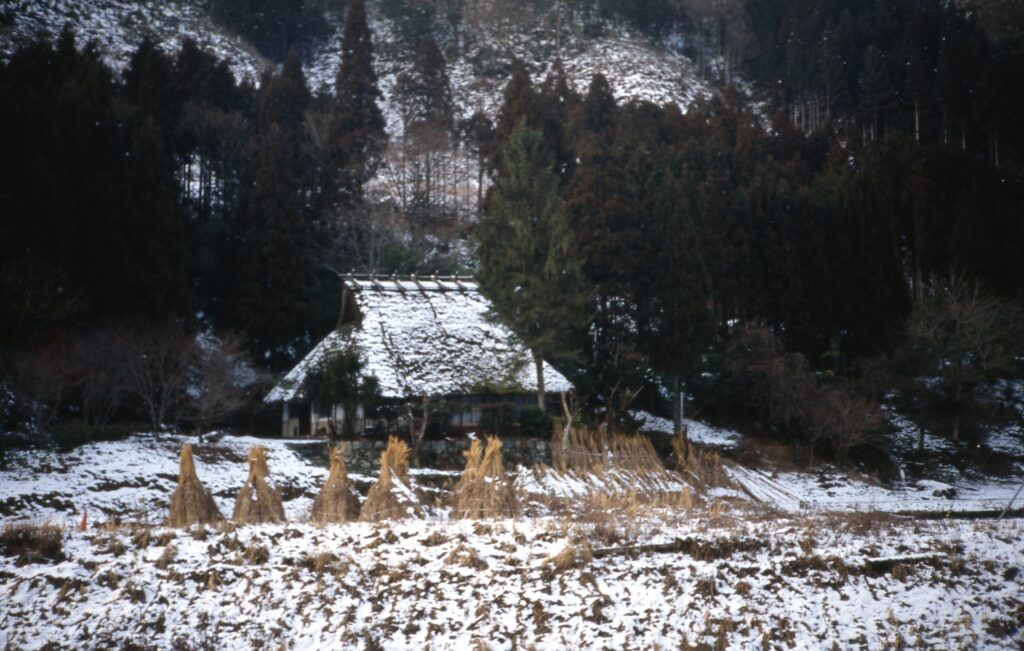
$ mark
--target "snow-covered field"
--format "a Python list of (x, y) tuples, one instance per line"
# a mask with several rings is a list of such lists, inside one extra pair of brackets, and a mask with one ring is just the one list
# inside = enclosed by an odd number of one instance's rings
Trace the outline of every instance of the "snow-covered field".
[[(926, 521), (853, 511), (841, 498), (871, 494), (853, 479), (832, 498), (819, 476), (799, 472), (780, 476), (725, 466), (739, 489), (717, 488), (692, 498), (687, 480), (672, 473), (639, 474), (613, 468), (594, 474), (556, 472), (542, 468), (515, 471), (524, 514), (515, 520), (453, 521), (445, 508), (428, 508), (424, 519), (378, 524), (355, 523), (320, 527), (308, 524), (309, 503), (327, 474), (316, 447), (323, 444), (225, 436), (215, 441), (161, 433), (91, 444), (66, 454), (39, 451), (8, 454), (0, 467), (0, 504), (4, 535), (0, 540), (0, 647), (5, 648), (388, 648), (681, 648), (891, 648), (1012, 649), (1024, 644), (1024, 528), (1020, 520)], [(177, 452), (183, 442), (195, 442), (198, 473), (227, 515), (245, 475), (244, 450), (256, 443), (268, 446), (271, 475), (284, 494), (289, 524), (168, 530), (160, 526), (177, 474)], [(36, 527), (49, 520), (60, 526), (62, 551), (49, 560), (21, 558), (3, 539), (25, 521)], [(89, 509), (88, 529), (78, 530), (80, 509)], [(424, 469), (413, 474), (416, 483), (432, 472)], [(363, 488), (373, 478), (355, 476)]]
[[(88, 510), (90, 519), (99, 522), (115, 519), (160, 524), (165, 517), (168, 500), (177, 480), (180, 445), (193, 442), (199, 476), (213, 494), (222, 513), (231, 514), (236, 493), (246, 477), (246, 452), (251, 445), (267, 446), (271, 475), (283, 494), (286, 516), (293, 521), (307, 521), (311, 503), (327, 475), (325, 445), (322, 441), (293, 441), (230, 436), (197, 437), (172, 434), (139, 434), (120, 441), (90, 443), (66, 453), (42, 450), (13, 451), (0, 458), (0, 517), (71, 520)], [(1004, 508), (1021, 484), (1021, 477), (968, 479), (947, 483), (934, 480), (921, 480), (887, 486), (867, 477), (823, 465), (812, 471), (777, 471), (769, 467), (751, 468), (729, 463), (723, 467), (735, 488), (727, 495), (790, 514), (840, 511), (917, 512), (993, 511)], [(589, 475), (555, 473), (549, 469), (511, 469), (521, 495), (561, 499), (579, 498), (609, 485), (613, 491), (626, 491), (632, 485), (648, 492), (679, 493), (689, 488), (685, 479), (671, 473), (643, 476), (613, 468), (603, 473), (598, 483)], [(735, 445), (741, 435), (694, 421), (687, 421), (692, 442), (725, 450)], [(445, 480), (444, 473), (430, 469), (415, 470), (414, 480), (428, 480), (427, 474)], [(363, 493), (375, 478), (354, 474), (350, 476)], [(1024, 508), (1024, 499), (1019, 498), (1017, 508)]]
[(359, 649), (674, 648), (852, 648), (1014, 649), (1024, 643), (1024, 589), (1020, 569), (1024, 554), (1021, 522), (897, 522), (834, 518), (766, 520), (747, 513), (714, 517), (653, 511), (639, 518), (623, 514), (596, 522), (569, 522), (553, 518), (494, 521), (415, 521), (318, 527), (302, 524), (179, 531), (115, 529), (64, 533), (64, 561), (20, 566), (11, 558), (0, 558), (0, 646), (7, 648), (355, 648)]
[[(894, 513), (999, 511), (1006, 507), (1024, 481), (1020, 478), (992, 479), (973, 481), (963, 481), (953, 484), (923, 479), (896, 486), (885, 486), (866, 478), (847, 474), (826, 466), (811, 472), (775, 472), (751, 469), (732, 464), (726, 468), (730, 479), (755, 499), (778, 510), (789, 513), (862, 511)], [(1014, 507), (1024, 509), (1024, 500), (1020, 500)]]
[(282, 492), (287, 517), (295, 520), (304, 516), (327, 474), (327, 469), (313, 461), (323, 442), (292, 442), (275, 439), (227, 436), (214, 442), (199, 442), (196, 437), (165, 434), (139, 434), (120, 441), (87, 444), (67, 453), (37, 450), (7, 452), (0, 463), (0, 516), (45, 519), (79, 514), (85, 509), (93, 520), (103, 521), (113, 518), (140, 520), (155, 524), (165, 518), (169, 496), (177, 483), (178, 459), (182, 443), (193, 442), (201, 480), (213, 495), (223, 513), (230, 514), (236, 493), (246, 478), (246, 452), (253, 444), (268, 447), (269, 466), (274, 480)]

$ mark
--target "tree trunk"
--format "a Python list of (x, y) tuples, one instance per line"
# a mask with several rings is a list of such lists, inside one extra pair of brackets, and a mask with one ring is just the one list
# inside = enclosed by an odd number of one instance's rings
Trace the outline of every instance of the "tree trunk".
[(919, 144), (920, 142), (920, 129), (919, 106), (919, 101), (915, 98), (914, 105), (914, 116), (915, 142)]
[(537, 395), (538, 407), (542, 412), (546, 412), (546, 400), (545, 383), (543, 367), (543, 360), (539, 354), (534, 351), (534, 360), (537, 378)]
[(407, 403), (406, 408), (409, 421), (409, 428), (411, 448), (410, 455), (412, 467), (419, 467), (420, 463), (419, 454), (422, 442), (424, 440), (429, 421), (429, 409), (430, 401), (429, 397), (423, 396), (421, 406), (422, 411), (421, 421), (418, 428), (416, 422), (413, 406)]
[(956, 411), (954, 420), (953, 435), (953, 440), (959, 443), (960, 439), (961, 402), (963, 390), (963, 386), (962, 382), (957, 382), (955, 394), (954, 408)]
[[(569, 451), (569, 444), (571, 429), (574, 422), (574, 413), (570, 408), (564, 391), (560, 395), (563, 411), (565, 418), (565, 425), (562, 431), (560, 450), (560, 456), (561, 462), (555, 466), (560, 470), (565, 470), (567, 467), (567, 459)], [(554, 454), (552, 454), (553, 459), (554, 461)]]
[(921, 249), (922, 245), (921, 231), (923, 230), (921, 215), (915, 216), (914, 225), (914, 292), (915, 306), (920, 307), (923, 303), (923, 275), (921, 259), (922, 255)]
[(674, 430), (676, 435), (682, 443), (682, 447), (685, 455), (689, 455), (689, 445), (687, 428), (684, 424), (685, 414), (685, 397), (683, 385), (677, 376), (674, 381), (674, 393), (673, 410)]

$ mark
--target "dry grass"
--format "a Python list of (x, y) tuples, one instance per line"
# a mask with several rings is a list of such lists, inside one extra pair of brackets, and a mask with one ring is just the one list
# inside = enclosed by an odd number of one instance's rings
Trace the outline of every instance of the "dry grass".
[(269, 561), (270, 555), (266, 547), (255, 542), (250, 542), (250, 544), (245, 548), (244, 555), (245, 562), (251, 565), (261, 565)]
[(586, 539), (570, 538), (560, 550), (545, 560), (544, 565), (544, 574), (549, 579), (568, 570), (587, 566), (593, 560), (593, 553), (589, 543)]
[(222, 521), (223, 517), (210, 494), (205, 488), (197, 476), (193, 458), (192, 447), (189, 443), (182, 446), (180, 461), (178, 484), (170, 500), (170, 514), (166, 525), (173, 527), (186, 527), (196, 524), (210, 524)]
[(278, 489), (269, 479), (266, 449), (262, 446), (254, 446), (248, 452), (249, 470), (246, 482), (237, 494), (233, 518), (236, 522), (248, 524), (284, 522), (285, 518), (281, 495)]
[(330, 450), (330, 468), (329, 475), (323, 487), (313, 502), (311, 519), (315, 523), (321, 524), (334, 523), (343, 523), (356, 519), (359, 514), (359, 503), (357, 495), (348, 479), (343, 447), (339, 446)]
[(47, 561), (58, 562), (65, 560), (62, 542), (63, 532), (60, 526), (54, 523), (9, 522), (5, 524), (0, 534), (0, 549), (4, 555), (15, 557), (17, 565), (22, 565)]
[(460, 544), (447, 555), (445, 559), (445, 564), (472, 568), (478, 570), (483, 570), (487, 569), (487, 563), (481, 559), (474, 549), (464, 544)]
[(168, 544), (164, 549), (160, 556), (154, 563), (157, 568), (163, 570), (167, 569), (175, 561), (177, 554), (177, 550), (175, 544)]
[(334, 553), (323, 551), (310, 553), (303, 557), (301, 564), (304, 567), (317, 574), (321, 574), (326, 570), (338, 563), (340, 560)]
[(564, 431), (557, 426), (554, 431), (552, 443), (552, 460), (554, 468), (562, 471), (571, 470), (586, 471), (612, 466), (626, 470), (656, 472), (664, 471), (664, 466), (648, 437), (642, 434), (630, 435), (579, 428), (570, 429), (567, 441), (563, 441)]
[(379, 478), (370, 489), (359, 516), (362, 521), (373, 522), (419, 516), (423, 510), (419, 500), (410, 487), (409, 476), (409, 448), (404, 442), (392, 436), (381, 458), (381, 465)]
[(504, 470), (501, 457), (502, 443), (497, 437), (492, 437), (487, 440), (486, 450), (477, 439), (466, 452), (466, 467), (454, 491), (453, 506), (453, 516), (457, 518), (477, 519), (513, 517), (518, 513), (518, 505), (513, 485)]
[(723, 462), (718, 452), (711, 450), (705, 450), (693, 445), (687, 445), (681, 437), (672, 437), (673, 456), (675, 460), (675, 469), (692, 484), (704, 490), (716, 487), (736, 488), (723, 468)]

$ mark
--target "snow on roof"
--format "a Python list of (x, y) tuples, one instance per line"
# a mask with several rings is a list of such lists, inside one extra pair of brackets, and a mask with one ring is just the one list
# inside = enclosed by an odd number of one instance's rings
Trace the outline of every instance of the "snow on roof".
[[(302, 387), (308, 374), (327, 356), (352, 347), (360, 352), (366, 374), (377, 377), (383, 397), (439, 396), (469, 394), (483, 390), (527, 394), (537, 391), (536, 373), (531, 354), (521, 340), (502, 324), (489, 319), (490, 303), (479, 291), (477, 281), (467, 277), (397, 278), (387, 279), (346, 277), (346, 295), (354, 299), (361, 318), (332, 332), (305, 357), (264, 399), (268, 402), (290, 401), (302, 398)], [(545, 389), (554, 392), (571, 390), (572, 384), (546, 361), (544, 367)]]

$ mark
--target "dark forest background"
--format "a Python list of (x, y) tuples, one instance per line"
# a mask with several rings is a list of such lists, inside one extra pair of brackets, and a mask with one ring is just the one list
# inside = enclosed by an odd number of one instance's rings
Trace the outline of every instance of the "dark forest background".
[[(500, 113), (456, 120), (443, 51), (460, 14), (443, 3), (385, 0), (379, 8), (407, 38), (411, 63), (401, 79), (403, 120), (420, 153), (457, 140), (478, 157), (492, 183), (470, 234), (478, 261), (451, 263), (441, 271), (477, 273), (502, 317), (571, 376), (588, 398), (589, 418), (618, 420), (635, 404), (663, 412), (684, 387), (709, 413), (738, 411), (838, 456), (878, 444), (877, 402), (895, 388), (918, 413), (941, 414), (951, 437), (983, 434), (970, 418), (976, 389), (1019, 373), (1021, 299), (1024, 288), (1024, 136), (1018, 114), (1024, 98), (1024, 26), (1015, 3), (772, 1), (714, 2), (637, 1), (565, 2), (569, 10), (623, 18), (654, 37), (679, 29), (700, 73), (721, 91), (687, 108), (616, 101), (604, 76), (577, 90), (558, 71), (533, 82), (524, 67), (513, 64)], [(312, 2), (212, 2), (211, 14), (281, 63), (255, 85), (237, 82), (226, 64), (188, 41), (171, 53), (146, 38), (119, 75), (103, 62), (97, 44), (76, 43), (73, 31), (23, 47), (0, 67), (0, 203), (0, 362), (10, 383), (58, 418), (105, 423), (132, 404), (157, 426), (167, 417), (89, 378), (131, 340), (141, 347), (147, 333), (217, 332), (231, 359), (244, 357), (273, 374), (286, 369), (335, 324), (340, 283), (336, 270), (420, 272), (412, 248), (367, 262), (363, 252), (379, 234), (365, 191), (388, 147), (365, 9), (359, 0), (348, 6), (335, 92), (313, 95), (304, 79), (301, 54), (327, 30), (322, 6)], [(439, 224), (428, 186), (403, 208), (428, 230)], [(85, 369), (56, 383), (47, 361)], [(820, 414), (796, 403), (828, 405)]]

